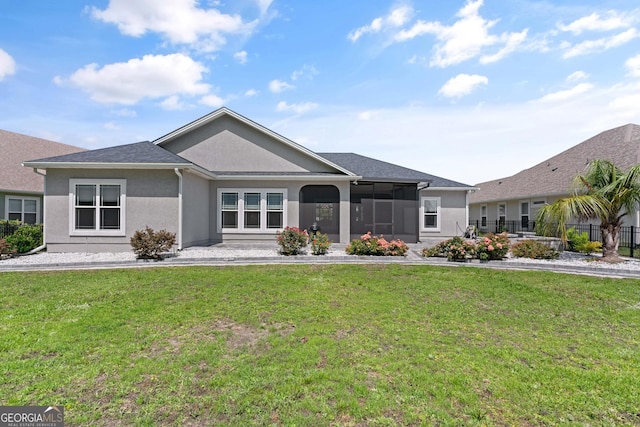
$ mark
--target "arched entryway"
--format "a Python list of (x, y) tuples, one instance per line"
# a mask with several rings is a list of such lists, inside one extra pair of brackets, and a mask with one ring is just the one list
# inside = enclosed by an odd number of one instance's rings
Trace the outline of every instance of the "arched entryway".
[(328, 234), (329, 239), (334, 242), (339, 242), (340, 238), (340, 196), (338, 188), (332, 185), (306, 185), (300, 191), (300, 214), (299, 223), (301, 228), (308, 230), (311, 225), (315, 223), (319, 226), (322, 233)]

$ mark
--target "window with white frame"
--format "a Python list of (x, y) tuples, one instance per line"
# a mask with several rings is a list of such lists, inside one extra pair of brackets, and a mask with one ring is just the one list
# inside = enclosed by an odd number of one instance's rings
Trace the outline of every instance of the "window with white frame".
[(525, 229), (528, 228), (529, 224), (530, 214), (530, 208), (529, 201), (521, 201), (520, 204), (520, 209), (521, 227)]
[(480, 210), (481, 208), (481, 227), (486, 227), (487, 225), (487, 205), (481, 205)]
[(125, 235), (124, 225), (126, 189), (126, 180), (88, 179), (71, 179), (70, 184), (70, 230), (72, 235)]
[(218, 221), (218, 232), (265, 232), (284, 228), (286, 221), (286, 206), (287, 193), (286, 189), (218, 189), (219, 210)]
[(422, 197), (421, 200), (421, 208), (420, 206), (422, 220), (421, 226), (422, 230), (429, 231), (440, 231), (440, 211), (441, 201), (440, 197)]
[(497, 206), (497, 217), (498, 221), (501, 226), (504, 226), (506, 222), (506, 203), (499, 203)]
[(5, 217), (9, 220), (17, 220), (27, 224), (33, 224), (40, 223), (39, 207), (40, 203), (40, 199), (35, 197), (27, 197), (6, 195), (5, 200)]

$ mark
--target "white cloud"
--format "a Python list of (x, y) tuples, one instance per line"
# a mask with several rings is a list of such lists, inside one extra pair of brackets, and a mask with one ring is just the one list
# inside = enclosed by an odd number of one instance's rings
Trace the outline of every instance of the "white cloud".
[(104, 124), (104, 128), (108, 130), (119, 130), (122, 128), (119, 126), (114, 122), (108, 122)]
[(589, 40), (578, 43), (572, 46), (570, 44), (565, 46), (566, 50), (562, 57), (568, 58), (600, 52), (625, 44), (640, 36), (635, 28), (631, 28), (616, 35), (608, 37), (604, 37), (596, 40)]
[[(90, 94), (91, 98), (100, 103), (115, 103), (129, 105), (134, 104), (145, 98), (160, 98), (175, 95), (204, 95), (210, 90), (210, 85), (202, 82), (203, 74), (208, 71), (206, 67), (200, 63), (183, 54), (172, 54), (170, 55), (146, 55), (140, 59), (136, 58), (123, 63), (108, 64), (101, 68), (96, 64), (90, 64), (78, 70), (68, 78), (69, 82)], [(57, 84), (63, 84), (65, 80), (57, 76), (54, 80)]]
[(305, 77), (311, 80), (315, 76), (319, 74), (319, 73), (315, 67), (305, 64), (302, 68), (293, 72), (291, 76), (291, 80), (295, 81), (303, 77)]
[(212, 94), (204, 96), (200, 101), (200, 105), (201, 104), (211, 107), (217, 108), (221, 107), (225, 104), (226, 100), (213, 94)]
[(351, 31), (347, 36), (350, 41), (355, 42), (364, 35), (370, 33), (377, 33), (384, 30), (403, 26), (411, 17), (413, 10), (411, 7), (403, 5), (394, 9), (387, 15), (382, 17), (378, 17), (372, 20), (370, 24), (363, 26)]
[(269, 8), (273, 1), (274, 0), (256, 0), (257, 5), (258, 5), (261, 12), (261, 14), (265, 14)]
[(438, 93), (449, 98), (459, 98), (469, 94), (475, 90), (479, 86), (488, 84), (488, 78), (485, 76), (477, 75), (459, 74), (446, 82), (439, 91)]
[(577, 71), (569, 75), (566, 79), (566, 81), (571, 82), (576, 82), (586, 80), (589, 78), (589, 74), (586, 73), (582, 71)]
[(302, 114), (306, 112), (310, 111), (318, 107), (317, 103), (308, 102), (299, 104), (289, 104), (284, 101), (280, 101), (276, 107), (276, 111), (281, 112), (287, 112), (291, 111), (297, 114)]
[(170, 111), (185, 110), (186, 106), (182, 101), (178, 95), (172, 95), (161, 102), (160, 104), (163, 109)]
[(258, 91), (254, 89), (250, 89), (246, 91), (244, 95), (248, 97), (257, 96), (255, 95), (259, 94), (259, 91)]
[(116, 116), (125, 117), (136, 117), (138, 113), (134, 110), (124, 108), (116, 110), (112, 110), (110, 113)]
[(626, 66), (629, 70), (629, 75), (635, 77), (640, 77), (640, 54), (635, 56), (628, 59), (625, 63)]
[(445, 67), (457, 64), (481, 55), (488, 47), (503, 45), (495, 54), (485, 54), (481, 59), (481, 63), (488, 63), (495, 62), (516, 51), (526, 38), (528, 30), (524, 30), (518, 33), (504, 33), (499, 36), (490, 34), (490, 30), (498, 21), (489, 21), (480, 16), (478, 12), (484, 0), (468, 0), (466, 4), (456, 15), (460, 19), (448, 27), (439, 22), (427, 22), (419, 19), (411, 28), (398, 32), (393, 39), (398, 42), (403, 42), (427, 34), (433, 34), (439, 42), (435, 46), (435, 52), (430, 62), (431, 66)]
[(283, 81), (275, 79), (270, 82), (268, 87), (271, 92), (276, 93), (280, 93), (284, 91), (285, 90), (287, 90), (295, 88), (295, 86)]
[(576, 20), (567, 25), (559, 24), (557, 26), (561, 31), (568, 32), (578, 35), (586, 31), (610, 31), (623, 28), (628, 28), (633, 25), (634, 22), (633, 13), (622, 15), (615, 11), (608, 11), (604, 17), (595, 12), (588, 16), (583, 17)]
[[(198, 3), (194, 0), (110, 0), (106, 9), (102, 10), (92, 6), (90, 10), (93, 17), (107, 23), (115, 24), (123, 34), (135, 37), (139, 37), (148, 32), (158, 33), (174, 44), (189, 44), (203, 51), (209, 52), (217, 50), (226, 43), (226, 37), (231, 34), (236, 34), (244, 36), (251, 34), (257, 25), (257, 21), (245, 23), (240, 15), (225, 14), (214, 8), (206, 9), (197, 7)], [(268, 7), (267, 1), (263, 1), (258, 4)]]
[(236, 52), (233, 56), (240, 64), (246, 64), (248, 60), (247, 57), (247, 52), (243, 50), (243, 51)]
[(6, 76), (14, 74), (16, 69), (16, 65), (15, 61), (7, 52), (0, 48), (0, 81), (2, 81)]
[(566, 101), (576, 97), (589, 91), (595, 87), (589, 83), (581, 83), (569, 89), (563, 90), (548, 94), (539, 99), (538, 102), (546, 103), (553, 102)]

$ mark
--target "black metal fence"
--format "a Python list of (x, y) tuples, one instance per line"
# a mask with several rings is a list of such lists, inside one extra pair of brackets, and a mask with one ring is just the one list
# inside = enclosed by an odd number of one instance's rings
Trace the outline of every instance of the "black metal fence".
[(15, 233), (15, 232), (20, 226), (21, 225), (16, 225), (5, 223), (0, 223), (0, 239), (2, 239)]
[[(481, 220), (470, 221), (470, 225), (473, 225), (482, 232), (500, 233), (505, 231), (510, 233), (535, 232), (535, 221), (485, 221), (484, 226)], [(623, 226), (620, 230), (620, 237), (619, 246), (622, 255), (627, 255), (631, 257), (640, 257), (640, 227), (632, 226)], [(595, 224), (567, 224), (567, 229), (574, 227), (576, 231), (581, 233), (585, 232), (588, 233), (590, 241), (601, 241), (601, 234), (599, 225)]]

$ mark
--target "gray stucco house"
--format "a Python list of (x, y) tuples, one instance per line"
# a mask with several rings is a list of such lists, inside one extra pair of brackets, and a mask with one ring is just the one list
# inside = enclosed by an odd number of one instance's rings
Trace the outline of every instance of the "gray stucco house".
[(94, 252), (130, 250), (129, 241), (134, 232), (147, 226), (177, 233), (178, 249), (196, 245), (244, 241), (273, 241), (277, 232), (287, 226), (310, 227), (315, 221), (334, 242), (345, 243), (369, 231), (414, 243), (428, 237), (445, 237), (460, 234), (468, 223), (468, 199), (473, 187), (374, 159), (350, 153), (316, 153), (226, 108), (221, 108), (182, 127), (152, 142), (143, 142), (24, 162), (24, 166), (47, 175), (44, 207), (45, 243), (51, 252)]
[(42, 201), (44, 190), (44, 177), (20, 166), (25, 161), (40, 156), (55, 156), (83, 151), (85, 149), (40, 138), (25, 135), (4, 130), (0, 130), (0, 219), (18, 220), (27, 223), (41, 223), (43, 214)]
[[(597, 159), (609, 160), (621, 169), (626, 170), (640, 162), (640, 126), (633, 124), (626, 124), (600, 133), (538, 164), (509, 177), (475, 184), (479, 190), (470, 196), (470, 215), (472, 224), (478, 224), (481, 230), (493, 231), (497, 223), (504, 223), (511, 233), (523, 230), (533, 231), (536, 217), (540, 208), (570, 195), (572, 183), (575, 176), (584, 173), (590, 161)], [(637, 211), (625, 216), (625, 225), (640, 226), (640, 213)]]

